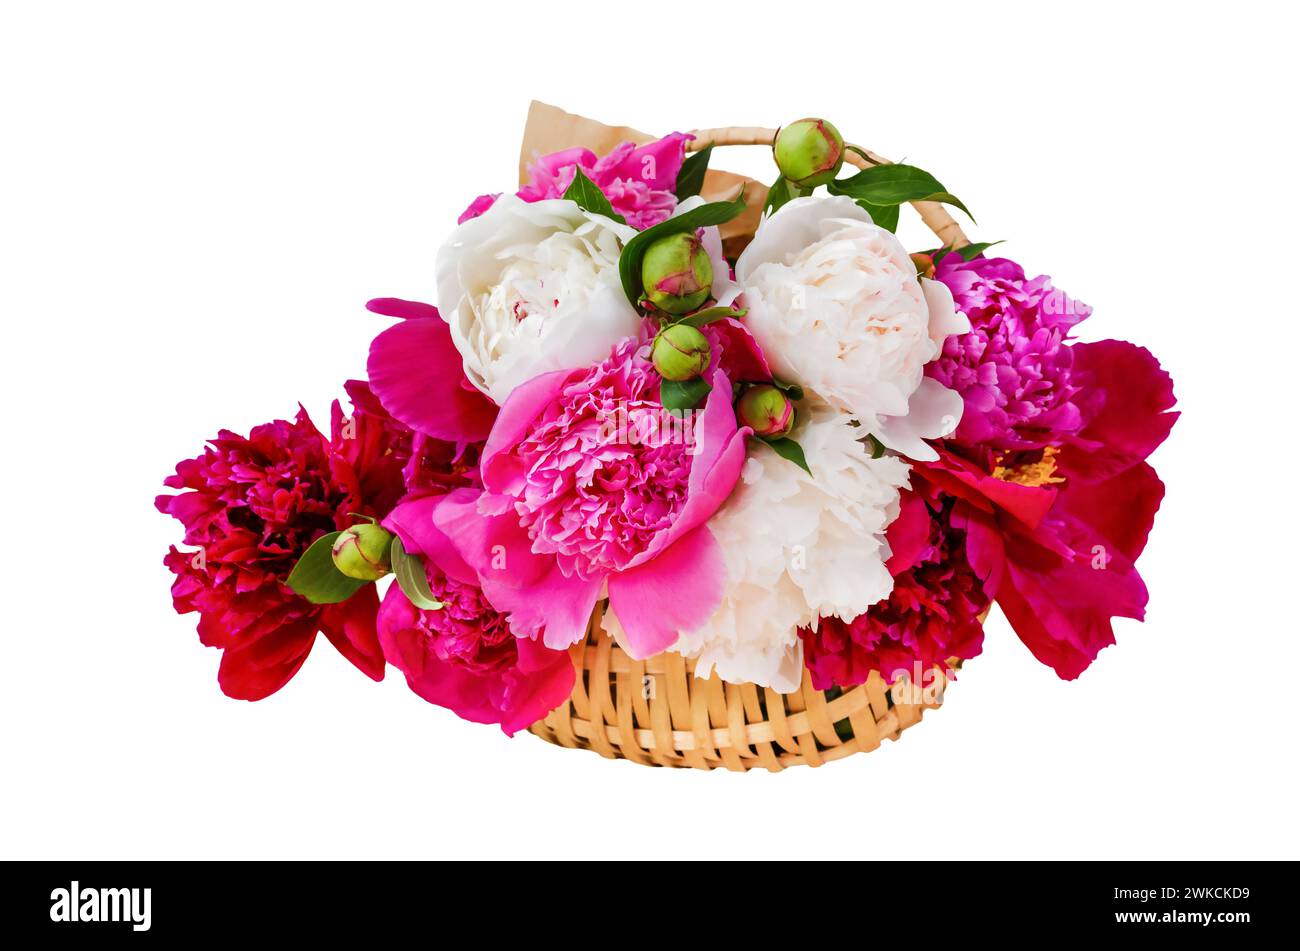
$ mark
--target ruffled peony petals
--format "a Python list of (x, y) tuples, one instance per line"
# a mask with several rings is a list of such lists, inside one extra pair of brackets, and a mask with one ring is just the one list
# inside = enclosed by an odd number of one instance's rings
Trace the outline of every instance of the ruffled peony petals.
[(436, 438), (457, 442), (476, 442), (488, 436), (497, 409), (488, 398), (468, 385), (463, 374), (461, 357), (452, 343), (450, 331), (442, 319), (430, 319), (421, 309), (429, 305), (413, 305), (411, 309), (399, 308), (409, 319), (382, 332), (372, 341), (367, 367), (371, 388), (386, 410), (395, 418), (413, 429)]
[(597, 163), (598, 185), (605, 186), (606, 180), (624, 179), (642, 182), (651, 189), (663, 191), (673, 191), (685, 156), (685, 144), (695, 138), (691, 135), (675, 132), (649, 143), (629, 150), (617, 157), (616, 164)]
[(320, 629), (339, 652), (359, 670), (374, 680), (381, 681), (384, 675), (384, 658), (376, 630), (376, 615), (380, 606), (375, 585), (366, 585), (344, 602), (326, 607), (320, 618)]
[(509, 457), (509, 452), (527, 433), (547, 406), (553, 403), (571, 377), (580, 372), (559, 370), (540, 375), (515, 388), (503, 405), (484, 446), (480, 459), (480, 466), (485, 486), (492, 492), (507, 491), (507, 487), (519, 474), (517, 463)]
[(1095, 403), (1085, 411), (1087, 419), (1079, 436), (1096, 447), (1064, 446), (1058, 461), (1060, 468), (1078, 480), (1095, 481), (1111, 477), (1144, 460), (1167, 438), (1180, 413), (1169, 411), (1175, 404), (1172, 381), (1149, 350), (1124, 341), (1104, 340), (1094, 343), (1080, 343), (1073, 346), (1074, 372)]
[(741, 254), (736, 265), (736, 278), (742, 285), (747, 286), (753, 271), (767, 262), (783, 262), (824, 237), (827, 223), (842, 218), (875, 226), (872, 217), (852, 199), (845, 196), (809, 196), (791, 200), (771, 215), (764, 218), (753, 239)]
[(938, 452), (926, 440), (942, 438), (951, 434), (958, 427), (964, 408), (962, 397), (937, 381), (927, 377), (922, 380), (909, 399), (907, 414), (900, 416), (881, 416), (872, 433), (885, 446), (913, 460), (927, 462), (939, 460)]
[(609, 577), (609, 603), (622, 625), (625, 639), (622, 645), (634, 659), (644, 659), (666, 650), (677, 640), (679, 632), (697, 630), (707, 622), (720, 603), (725, 577), (725, 565), (720, 547), (707, 527), (700, 527), (685, 535), (649, 562)]
[(712, 380), (712, 389), (695, 423), (694, 438), (697, 454), (692, 460), (688, 483), (688, 498), (670, 528), (659, 533), (646, 549), (628, 563), (629, 568), (644, 564), (709, 519), (728, 497), (735, 486), (745, 459), (745, 439), (752, 431), (747, 427), (738, 427), (731, 401), (732, 386), (723, 371), (716, 371)]

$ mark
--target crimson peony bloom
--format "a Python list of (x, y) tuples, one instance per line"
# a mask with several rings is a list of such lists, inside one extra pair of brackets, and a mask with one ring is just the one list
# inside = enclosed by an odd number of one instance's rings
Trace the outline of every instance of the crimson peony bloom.
[(1064, 679), (1075, 679), (1113, 639), (1112, 617), (1143, 618), (1148, 594), (1136, 567), (1164, 493), (1164, 486), (1145, 459), (1168, 435), (1177, 417), (1171, 380), (1147, 350), (1125, 342), (1110, 340), (1074, 346), (1074, 375), (1086, 397), (1079, 435), (1059, 450), (1049, 448), (1026, 459), (1006, 458), (992, 471), (944, 447), (937, 462), (916, 465), (913, 477), (955, 498), (951, 523), (966, 533), (966, 557), (1025, 645)]
[(576, 676), (568, 651), (549, 649), (539, 642), (513, 636), (507, 616), (492, 607), (479, 586), (476, 575), (434, 523), (434, 514), (443, 499), (428, 496), (401, 504), (383, 524), (400, 537), (406, 550), (422, 556), (431, 592), (444, 606), (437, 610), (417, 610), (395, 582), (390, 586), (379, 612), (378, 631), (386, 659), (404, 673), (411, 689), (424, 699), (474, 722), (498, 724), (509, 736), (544, 716), (568, 698)]
[[(181, 462), (164, 484), (183, 493), (157, 496), (156, 507), (185, 524), (184, 544), (199, 551), (182, 552), (173, 547), (163, 561), (176, 576), (171, 590), (177, 613), (198, 612), (200, 642), (224, 651), (217, 680), (228, 697), (258, 701), (280, 689), (301, 667), (321, 631), (352, 664), (375, 680), (383, 679), (384, 662), (374, 626), (378, 605), (374, 586), (366, 586), (340, 605), (314, 605), (290, 590), (284, 582), (300, 556), (317, 537), (355, 523), (350, 513), (380, 516), (405, 493), (401, 469), (391, 452), (394, 434), (364, 411), (347, 420), (335, 403), (331, 439), (324, 438), (302, 409), (293, 422), (279, 420), (255, 427), (247, 438), (224, 430), (199, 457)], [(353, 383), (349, 388), (360, 397), (365, 384)]]
[(983, 630), (980, 615), (990, 605), (980, 580), (966, 558), (964, 533), (953, 528), (948, 517), (954, 501), (932, 491), (929, 499), (914, 491), (904, 494), (900, 514), (887, 533), (893, 554), (887, 566), (894, 577), (892, 594), (849, 623), (837, 617), (820, 618), (817, 629), (801, 629), (805, 663), (817, 690), (863, 684), (873, 670), (879, 670), (887, 683), (893, 683), (900, 673), (921, 684), (923, 672), (938, 667), (947, 670), (950, 660), (973, 658), (982, 650)]

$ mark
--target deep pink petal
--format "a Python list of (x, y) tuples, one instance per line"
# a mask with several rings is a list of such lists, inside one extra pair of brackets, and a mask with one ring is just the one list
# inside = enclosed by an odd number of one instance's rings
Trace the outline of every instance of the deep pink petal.
[(705, 525), (685, 535), (651, 561), (609, 578), (610, 606), (625, 631), (624, 649), (635, 659), (644, 659), (668, 649), (678, 638), (679, 632), (698, 630), (708, 622), (721, 600), (726, 572), (725, 564), (720, 547)]
[(321, 630), (339, 652), (361, 671), (376, 681), (382, 680), (384, 675), (384, 659), (376, 629), (376, 619), (379, 603), (375, 586), (371, 584), (363, 587), (344, 602), (326, 607), (320, 618)]
[(392, 416), (413, 429), (433, 437), (454, 442), (476, 442), (488, 436), (497, 408), (486, 396), (465, 384), (462, 361), (452, 342), (449, 329), (441, 319), (409, 319), (382, 332), (372, 342), (367, 366), (371, 388), (384, 407)]
[(923, 553), (930, 548), (930, 535), (932, 520), (924, 498), (915, 492), (905, 492), (901, 495), (899, 516), (887, 528), (887, 538), (891, 551), (891, 556), (886, 566), (892, 576), (896, 577), (914, 566)]
[(583, 371), (559, 370), (540, 375), (515, 388), (507, 398), (492, 427), (480, 457), (480, 467), (484, 484), (492, 492), (502, 492), (519, 475), (518, 462), (511, 457), (511, 451), (532, 428), (537, 418), (547, 406), (552, 404), (570, 377)]
[(1066, 445), (1059, 459), (1059, 467), (1077, 480), (1095, 481), (1110, 477), (1145, 459), (1166, 439), (1180, 413), (1169, 411), (1175, 402), (1171, 377), (1148, 350), (1124, 341), (1105, 340), (1094, 343), (1082, 343), (1073, 345), (1075, 377), (1084, 382), (1085, 390), (1093, 398), (1089, 418), (1080, 434), (1081, 438), (1100, 447), (1088, 448)]
[(673, 191), (685, 156), (685, 144), (694, 137), (674, 132), (658, 140), (630, 150), (615, 163), (598, 169), (596, 184), (602, 186), (613, 179), (632, 179), (643, 182), (651, 189)]
[(373, 313), (403, 319), (441, 319), (437, 308), (429, 304), (416, 301), (410, 301), (398, 298), (376, 298), (367, 302), (366, 308)]
[(406, 551), (423, 556), (430, 561), (447, 576), (463, 583), (475, 583), (478, 575), (465, 561), (447, 535), (435, 525), (434, 516), (437, 507), (445, 500), (446, 496), (427, 496), (406, 501), (398, 505), (383, 522), (384, 527), (398, 535)]

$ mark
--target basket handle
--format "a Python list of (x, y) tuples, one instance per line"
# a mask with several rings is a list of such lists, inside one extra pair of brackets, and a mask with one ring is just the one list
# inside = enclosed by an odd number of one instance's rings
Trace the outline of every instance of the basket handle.
[[(763, 145), (771, 147), (777, 133), (776, 129), (756, 127), (725, 127), (713, 129), (693, 130), (690, 134), (696, 138), (686, 143), (686, 151), (697, 151), (710, 144), (717, 146)], [(943, 245), (959, 248), (971, 243), (958, 223), (939, 202), (919, 201), (911, 203), (922, 219)], [(863, 148), (869, 160), (846, 148), (846, 161), (858, 168), (865, 168), (872, 164), (892, 164), (888, 160)]]

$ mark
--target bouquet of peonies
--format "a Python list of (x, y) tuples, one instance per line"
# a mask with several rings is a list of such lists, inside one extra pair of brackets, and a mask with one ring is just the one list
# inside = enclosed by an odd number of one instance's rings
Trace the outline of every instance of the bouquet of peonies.
[[(157, 507), (185, 524), (184, 545), (166, 555), (177, 612), (197, 612), (200, 641), (223, 651), (218, 682), (229, 697), (262, 700), (295, 676), (321, 632), (352, 664), (377, 681), (391, 663), (423, 699), (510, 734), (564, 711), (541, 735), (639, 759), (715, 766), (721, 730), (749, 765), (811, 760), (835, 743), (868, 750), (876, 738), (854, 738), (866, 712), (896, 735), (895, 694), (848, 695), (858, 687), (946, 681), (982, 648), (984, 616), (996, 601), (1025, 646), (1062, 678), (1075, 679), (1113, 639), (1112, 617), (1142, 618), (1148, 594), (1135, 568), (1164, 491), (1147, 459), (1176, 420), (1171, 380), (1148, 351), (1123, 341), (1077, 342), (1072, 334), (1091, 309), (965, 236), (943, 207), (966, 208), (930, 174), (846, 144), (830, 122), (807, 118), (772, 131), (736, 128), (649, 140), (534, 104), (520, 190), (473, 200), (436, 256), (435, 306), (391, 297), (369, 301), (368, 310), (394, 320), (371, 344), (367, 380), (345, 383), (350, 409), (334, 403), (328, 435), (305, 414), (217, 436), (200, 456), (180, 463)], [(770, 142), (778, 172), (769, 188), (708, 168), (714, 147)], [(901, 205), (915, 202), (943, 245), (909, 254), (894, 233)], [(688, 695), (695, 681), (715, 684), (717, 693)]]

